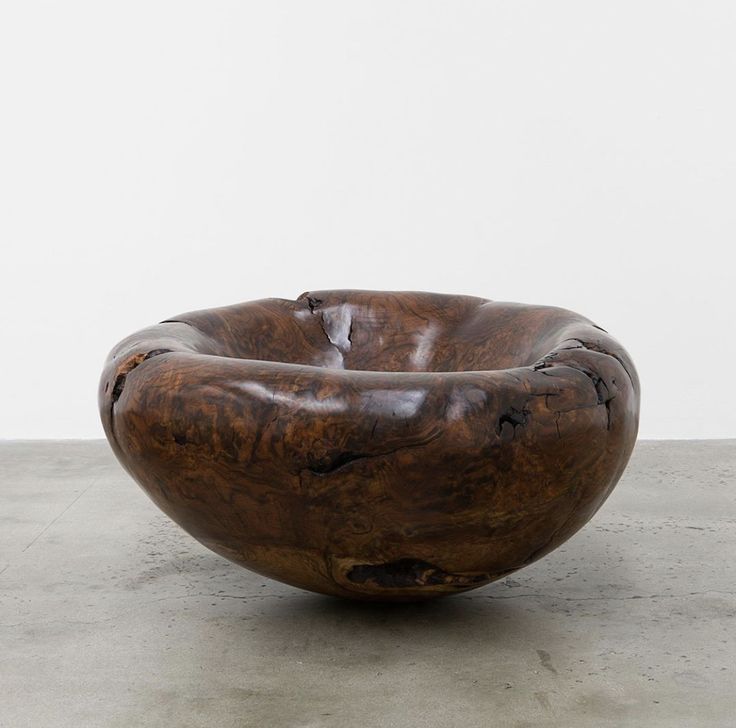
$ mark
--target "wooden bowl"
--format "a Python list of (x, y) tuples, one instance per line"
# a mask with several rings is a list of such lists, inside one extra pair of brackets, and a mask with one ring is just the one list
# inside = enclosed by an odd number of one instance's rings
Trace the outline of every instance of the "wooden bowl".
[(606, 332), (578, 314), (558, 308), (495, 302), (473, 297), (407, 292), (344, 291), (307, 292), (295, 300), (269, 299), (180, 315), (127, 337), (110, 353), (100, 384), (99, 403), (105, 432), (118, 459), (162, 510), (208, 548), (256, 572), (316, 592), (364, 599), (409, 600), (452, 594), (486, 584), (543, 557), (583, 526), (606, 499), (626, 466), (638, 429), (639, 385), (634, 365), (624, 349)]

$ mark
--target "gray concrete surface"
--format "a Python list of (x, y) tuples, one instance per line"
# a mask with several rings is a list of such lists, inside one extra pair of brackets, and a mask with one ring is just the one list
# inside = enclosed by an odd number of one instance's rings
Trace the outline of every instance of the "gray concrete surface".
[(208, 552), (160, 514), (114, 460), (104, 442), (0, 442), (0, 727), (166, 727), (358, 728), (484, 726), (736, 726), (736, 441), (641, 442), (618, 489), (591, 523), (563, 547), (536, 564), (484, 589), (433, 603), (397, 606), (368, 606), (316, 596), (263, 579)]

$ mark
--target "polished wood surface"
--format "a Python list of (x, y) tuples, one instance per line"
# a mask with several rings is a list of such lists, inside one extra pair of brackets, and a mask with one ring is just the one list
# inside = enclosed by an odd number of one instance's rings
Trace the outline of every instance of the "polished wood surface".
[(639, 384), (630, 356), (609, 334), (580, 315), (558, 308), (494, 302), (472, 297), (409, 292), (323, 291), (306, 293), (295, 300), (269, 299), (180, 315), (127, 337), (110, 354), (100, 382), (99, 403), (106, 436), (121, 463), (163, 511), (209, 548), (261, 574), (316, 592), (367, 599), (417, 599), (460, 592), (495, 580), (549, 553), (587, 522), (611, 492), (628, 461), (638, 428)]

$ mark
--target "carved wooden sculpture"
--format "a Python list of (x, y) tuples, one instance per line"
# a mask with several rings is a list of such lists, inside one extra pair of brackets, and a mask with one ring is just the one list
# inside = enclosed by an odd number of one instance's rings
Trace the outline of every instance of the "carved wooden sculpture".
[(109, 356), (101, 381), (99, 401), (105, 432), (118, 459), (163, 511), (209, 548), (261, 574), (316, 592), (368, 599), (416, 599), (460, 592), (495, 580), (547, 554), (585, 524), (608, 496), (623, 471), (636, 439), (640, 386), (630, 357), (608, 333), (577, 314), (557, 308), (493, 302), (473, 297), (418, 293), (326, 291), (302, 294), (297, 300), (270, 299), (182, 315), (138, 332), (121, 342)]

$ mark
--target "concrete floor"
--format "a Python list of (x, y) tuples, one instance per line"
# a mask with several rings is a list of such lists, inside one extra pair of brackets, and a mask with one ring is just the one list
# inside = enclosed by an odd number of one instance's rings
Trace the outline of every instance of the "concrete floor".
[(0, 442), (0, 727), (47, 727), (296, 727), (355, 728), (487, 726), (730, 726), (736, 726), (736, 441), (641, 442), (618, 489), (592, 522), (562, 548), (512, 577), (466, 595), (421, 605), (367, 606), (313, 595), (263, 579), (213, 555), (167, 520), (119, 467), (104, 442)]

